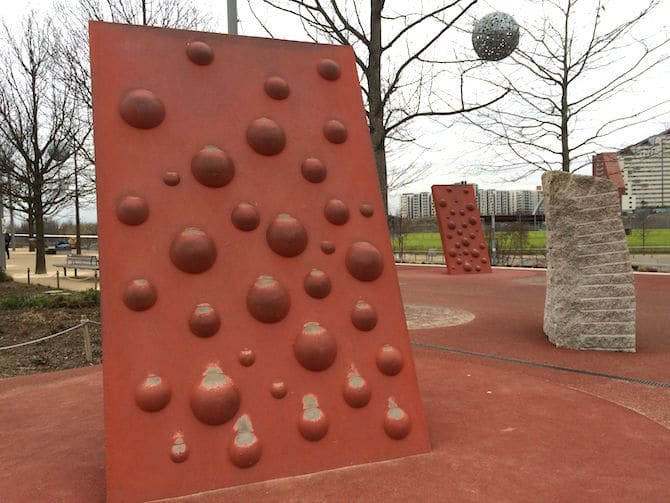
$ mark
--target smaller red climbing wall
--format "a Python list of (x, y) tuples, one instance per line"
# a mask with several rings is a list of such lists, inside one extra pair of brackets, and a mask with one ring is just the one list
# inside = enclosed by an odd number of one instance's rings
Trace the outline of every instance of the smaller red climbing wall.
[(432, 192), (447, 268), (448, 274), (473, 274), (491, 271), (487, 245), (480, 218), (473, 186), (464, 184), (456, 185), (432, 185)]

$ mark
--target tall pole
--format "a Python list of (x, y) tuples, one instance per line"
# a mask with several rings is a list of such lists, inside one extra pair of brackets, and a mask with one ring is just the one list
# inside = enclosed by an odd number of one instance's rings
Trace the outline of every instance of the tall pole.
[(661, 202), (660, 206), (665, 208), (664, 199), (664, 138), (662, 135), (660, 139), (661, 147)]
[(147, 15), (146, 4), (146, 0), (142, 0), (142, 22), (143, 26), (146, 26), (147, 24)]
[(496, 245), (495, 226), (496, 204), (496, 191), (494, 188), (493, 193), (493, 206), (491, 214), (491, 265), (497, 265), (497, 254)]
[(227, 8), (228, 30), (228, 34), (234, 35), (238, 35), (237, 24), (238, 19), (237, 14), (237, 4), (236, 0), (227, 0)]
[(74, 172), (75, 194), (75, 212), (76, 252), (77, 255), (81, 255), (81, 240), (80, 217), (80, 204), (79, 197), (78, 174), (77, 156), (77, 152), (75, 149), (74, 156)]
[(12, 237), (12, 241), (11, 242), (13, 251), (16, 251), (16, 241), (14, 237), (15, 231), (14, 208), (13, 194), (11, 184), (11, 177), (8, 177), (9, 206), (10, 218), (10, 233)]
[(0, 178), (0, 225), (2, 236), (2, 241), (3, 247), (2, 252), (0, 255), (0, 271), (6, 271), (6, 258), (4, 246), (4, 231), (5, 233), (4, 224), (4, 212), (3, 185), (4, 181)]

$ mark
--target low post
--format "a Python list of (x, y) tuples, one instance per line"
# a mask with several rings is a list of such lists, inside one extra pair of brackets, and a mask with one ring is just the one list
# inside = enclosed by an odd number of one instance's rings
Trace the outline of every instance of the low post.
[(59, 289), (60, 289), (60, 281), (59, 272), (57, 269), (56, 276), (56, 288)]
[(80, 317), (80, 321), (83, 325), (82, 327), (82, 331), (84, 346), (84, 350), (87, 363), (92, 364), (93, 360), (90, 336), (88, 326), (88, 319), (84, 316)]
[(97, 271), (98, 270), (94, 271), (94, 290), (98, 291), (98, 273)]
[(27, 284), (30, 285), (30, 269), (28, 266), (27, 271)]

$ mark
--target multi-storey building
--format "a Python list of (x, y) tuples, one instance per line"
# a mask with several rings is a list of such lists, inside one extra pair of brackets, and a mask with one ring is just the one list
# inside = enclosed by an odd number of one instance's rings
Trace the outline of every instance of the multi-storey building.
[(543, 213), (543, 208), (538, 206), (542, 198), (542, 194), (541, 190), (513, 190), (480, 189), (476, 190), (478, 206), (481, 215), (500, 215), (533, 214), (537, 207), (539, 215)]
[(532, 214), (538, 206), (542, 198), (542, 192), (537, 190), (515, 190), (510, 192), (510, 206), (511, 214)]
[(416, 219), (417, 218), (427, 218), (435, 216), (435, 209), (433, 203), (432, 194), (429, 192), (423, 192), (419, 193), (405, 193), (401, 195), (400, 206), (400, 215), (404, 218)]
[(617, 152), (603, 153), (595, 155), (592, 160), (593, 175), (605, 177), (616, 183), (620, 190), (622, 210), (633, 210), (645, 207), (670, 207), (670, 171), (668, 164), (670, 164), (670, 129), (659, 134), (648, 138), (638, 143), (627, 147)]
[[(476, 198), (479, 211), (481, 215), (489, 215), (493, 214), (500, 215), (532, 214), (543, 196), (541, 190), (517, 190), (513, 191), (489, 189), (479, 189), (477, 185), (473, 183), (473, 188)], [(400, 215), (404, 218), (426, 218), (435, 216), (435, 210), (431, 193), (427, 192), (419, 193), (405, 193), (401, 195), (400, 204)], [(542, 214), (544, 210), (540, 207), (538, 213)]]
[(422, 192), (419, 194), (420, 206), (420, 212), (421, 218), (427, 217), (431, 217), (435, 216), (435, 211), (433, 203), (432, 193), (428, 192)]
[(406, 193), (401, 195), (400, 202), (400, 216), (403, 218), (409, 218), (410, 210), (410, 198), (412, 194)]

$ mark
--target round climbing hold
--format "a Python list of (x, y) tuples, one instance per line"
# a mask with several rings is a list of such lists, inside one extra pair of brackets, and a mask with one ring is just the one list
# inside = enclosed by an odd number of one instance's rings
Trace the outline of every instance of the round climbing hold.
[(165, 117), (165, 108), (161, 100), (151, 91), (144, 89), (134, 89), (125, 94), (121, 100), (119, 106), (119, 112), (124, 121), (133, 127), (140, 129), (151, 129), (161, 124)]
[(325, 79), (329, 81), (334, 81), (339, 79), (341, 75), (341, 70), (339, 64), (332, 59), (324, 58), (318, 63), (317, 68), (318, 73)]
[(282, 128), (273, 120), (266, 117), (262, 117), (253, 121), (249, 126), (246, 133), (247, 141), (253, 150), (262, 155), (269, 156), (277, 155), (284, 149), (286, 142), (286, 136)]
[(281, 321), (288, 313), (291, 305), (289, 294), (281, 284), (273, 278), (269, 276), (260, 276), (248, 291), (246, 300), (247, 308), (251, 315), (256, 319), (264, 323), (275, 323)]
[(198, 65), (205, 66), (211, 64), (214, 59), (214, 53), (211, 47), (207, 43), (200, 41), (193, 41), (189, 43), (188, 42), (186, 51), (189, 59), (194, 63)]
[(279, 214), (270, 224), (266, 232), (266, 240), (271, 249), (280, 256), (287, 257), (293, 257), (299, 255), (305, 250), (308, 240), (307, 231), (300, 221), (293, 217), (287, 214)]
[(356, 242), (351, 245), (347, 251), (345, 259), (345, 263), (348, 271), (353, 277), (362, 281), (372, 281), (377, 279), (382, 273), (384, 268), (384, 264), (382, 256), (378, 249), (368, 242)]

